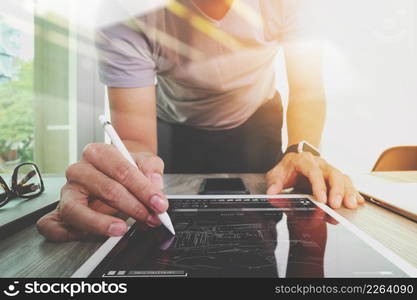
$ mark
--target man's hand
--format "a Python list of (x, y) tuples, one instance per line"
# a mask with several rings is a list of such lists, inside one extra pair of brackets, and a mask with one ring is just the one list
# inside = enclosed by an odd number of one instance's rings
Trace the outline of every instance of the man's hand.
[(284, 156), (280, 163), (266, 174), (267, 186), (268, 184), (267, 194), (279, 194), (283, 189), (296, 186), (301, 182), (303, 178), (307, 178), (314, 196), (319, 202), (326, 203), (333, 208), (338, 208), (343, 205), (349, 208), (355, 208), (360, 204), (364, 203), (364, 199), (354, 187), (349, 177), (345, 175), (329, 164), (324, 159), (315, 156), (307, 152), (302, 153), (289, 153)]
[(132, 155), (139, 168), (138, 169), (131, 165), (118, 151), (113, 145), (99, 144), (90, 144), (84, 150), (81, 161), (70, 166), (66, 172), (67, 182), (61, 190), (61, 197), (58, 207), (53, 211), (40, 219), (37, 223), (38, 231), (51, 241), (64, 241), (78, 239), (89, 233), (107, 236), (122, 236), (127, 230), (127, 226), (124, 220), (112, 215), (119, 212), (154, 227), (161, 224), (156, 214), (164, 212), (168, 209), (168, 202), (162, 191), (163, 187), (162, 177), (164, 166), (162, 159), (150, 153), (139, 153)]

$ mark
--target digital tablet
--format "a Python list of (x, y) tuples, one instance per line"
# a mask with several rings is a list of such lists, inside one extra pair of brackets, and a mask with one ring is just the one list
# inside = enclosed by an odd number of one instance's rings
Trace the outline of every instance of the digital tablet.
[(170, 204), (169, 213), (176, 232), (174, 237), (165, 227), (151, 228), (135, 222), (123, 237), (111, 238), (73, 274), (73, 277), (247, 277), (279, 278), (286, 277), (416, 277), (416, 269), (398, 256), (365, 234), (327, 206), (316, 202), (309, 195), (182, 195), (168, 196)]

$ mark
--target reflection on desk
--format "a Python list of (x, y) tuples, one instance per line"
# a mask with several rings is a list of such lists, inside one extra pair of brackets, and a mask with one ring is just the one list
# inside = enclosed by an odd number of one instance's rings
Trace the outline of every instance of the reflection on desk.
[[(4, 206), (0, 208), (0, 226), (1, 226), (14, 220), (30, 213), (36, 210), (46, 206), (55, 202), (59, 200), (59, 195), (61, 187), (65, 184), (66, 180), (64, 177), (53, 176), (47, 176), (43, 178), (45, 187), (45, 192), (38, 197), (31, 199), (27, 199), (17, 198), (12, 200)], [(9, 180), (6, 177), (5, 180)]]
[[(94, 277), (224, 277), (269, 277), (273, 278), (282, 277), (407, 277), (411, 268), (407, 265), (406, 271), (393, 263), (400, 263), (401, 259), (395, 256), (389, 260), (350, 230), (308, 199), (299, 197), (269, 199), (249, 198), (189, 199), (176, 198), (170, 200), (170, 215), (176, 230), (176, 236), (171, 235), (165, 228), (151, 228), (137, 223), (129, 232), (111, 251), (105, 259), (89, 276)], [(88, 275), (79, 271), (77, 276)]]

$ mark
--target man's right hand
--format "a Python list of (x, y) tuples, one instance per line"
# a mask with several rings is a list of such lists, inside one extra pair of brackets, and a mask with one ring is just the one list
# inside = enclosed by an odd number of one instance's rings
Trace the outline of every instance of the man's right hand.
[(120, 236), (127, 232), (127, 225), (123, 220), (112, 215), (119, 212), (154, 227), (161, 224), (157, 214), (164, 212), (168, 209), (168, 202), (162, 191), (164, 182), (162, 178), (164, 166), (163, 161), (152, 153), (144, 152), (132, 155), (138, 166), (138, 169), (131, 165), (118, 151), (113, 145), (101, 144), (90, 144), (84, 149), (81, 161), (70, 166), (66, 172), (67, 182), (61, 190), (61, 198), (59, 204), (55, 210), (41, 218), (37, 223), (38, 231), (48, 239), (54, 241), (65, 241), (77, 239), (81, 239), (84, 235), (89, 233), (107, 236)]

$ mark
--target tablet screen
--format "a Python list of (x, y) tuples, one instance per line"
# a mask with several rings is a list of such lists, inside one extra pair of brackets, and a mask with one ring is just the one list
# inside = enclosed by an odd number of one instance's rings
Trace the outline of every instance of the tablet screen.
[(407, 274), (348, 229), (333, 218), (307, 198), (270, 199), (260, 198), (241, 198), (209, 199), (170, 199), (169, 214), (175, 227), (176, 235), (171, 235), (165, 227), (151, 228), (136, 223), (89, 276), (93, 277), (323, 277), (403, 277)]

